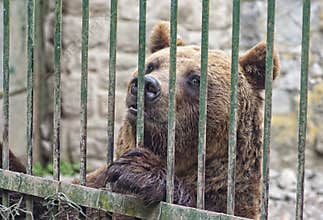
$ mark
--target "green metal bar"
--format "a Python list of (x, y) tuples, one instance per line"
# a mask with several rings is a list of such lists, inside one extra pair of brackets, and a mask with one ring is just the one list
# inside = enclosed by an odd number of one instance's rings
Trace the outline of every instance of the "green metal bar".
[[(9, 81), (10, 83), (9, 76), (9, 64), (10, 42), (10, 0), (4, 0), (3, 3), (3, 94), (4, 92), (3, 99), (3, 137), (2, 160), (2, 169), (9, 169)], [(8, 206), (9, 202), (9, 195), (6, 193), (2, 193), (2, 199), (3, 205)]]
[[(32, 165), (33, 159), (32, 155), (33, 139), (33, 95), (34, 73), (34, 68), (33, 64), (34, 60), (34, 43), (35, 35), (34, 31), (35, 17), (35, 13), (34, 0), (28, 0), (27, 4), (27, 63), (27, 125), (26, 129), (27, 135), (26, 133), (27, 141), (26, 151), (27, 157), (27, 165), (26, 170), (27, 174), (32, 175)], [(33, 208), (33, 197), (27, 197), (26, 206), (27, 210), (32, 212)], [(27, 215), (26, 218), (31, 219), (31, 215)]]
[(206, 146), (206, 130), (207, 108), (207, 96), (208, 82), (207, 78), (208, 72), (208, 42), (209, 20), (209, 0), (203, 0), (202, 5), (202, 34), (201, 39), (202, 37), (201, 48), (201, 71), (200, 80), (199, 115), (199, 132), (198, 137), (199, 135), (198, 146), (198, 168), (197, 191), (197, 208), (204, 209), (205, 205), (205, 168)]
[(60, 177), (60, 130), (61, 108), (61, 93), (60, 89), (61, 61), (61, 41), (62, 19), (62, 0), (55, 0), (55, 23), (54, 46), (54, 130), (53, 157), (54, 179), (59, 181)]
[(232, 21), (233, 19), (232, 30), (232, 45), (231, 68), (231, 79), (230, 102), (230, 113), (229, 130), (228, 153), (228, 175), (227, 198), (227, 213), (234, 215), (235, 197), (235, 182), (236, 164), (236, 160), (237, 130), (237, 110), (238, 102), (237, 104), (238, 96), (238, 73), (239, 69), (238, 65), (239, 55), (239, 44), (240, 22), (240, 0), (233, 0), (233, 14)]
[(247, 220), (247, 218), (232, 216), (226, 214), (213, 212), (205, 210), (197, 209), (189, 207), (181, 206), (162, 202), (160, 204), (160, 212), (159, 219), (164, 220), (174, 219), (189, 220), (195, 219), (200, 220)]
[(140, 0), (139, 13), (140, 14), (139, 19), (139, 44), (138, 65), (138, 84), (137, 105), (137, 110), (138, 108), (137, 117), (136, 138), (136, 146), (139, 147), (141, 143), (142, 145), (144, 133), (144, 79), (145, 63), (146, 31), (146, 0)]
[(81, 124), (80, 137), (80, 182), (81, 185), (86, 185), (86, 165), (87, 131), (87, 101), (88, 79), (88, 41), (89, 19), (89, 0), (82, 0), (82, 57), (81, 82), (81, 116), (80, 120)]
[(275, 4), (275, 0), (268, 0), (267, 13), (267, 34), (266, 57), (266, 62), (265, 93), (264, 125), (263, 146), (263, 155), (262, 172), (263, 176), (262, 181), (262, 190), (261, 213), (261, 219), (263, 220), (268, 219), (268, 210), (269, 188), (269, 172), (270, 150), (271, 124), (272, 97), (273, 62), (273, 50), (274, 38)]
[(303, 218), (304, 191), (305, 158), (306, 136), (307, 119), (308, 81), (308, 74), (309, 52), (310, 30), (310, 16), (311, 0), (303, 0), (303, 13), (302, 36), (302, 45), (301, 68), (301, 84), (299, 112), (299, 121), (298, 144), (298, 164), (297, 187), (296, 212), (296, 220), (302, 220)]
[(180, 219), (187, 220), (192, 219), (193, 215), (197, 219), (220, 220), (224, 219), (241, 220), (246, 220), (246, 218), (231, 216), (225, 214), (176, 205), (163, 202), (155, 206), (149, 207), (144, 206), (140, 200), (132, 196), (114, 193), (109, 191), (100, 190), (79, 185), (70, 184), (58, 181), (46, 179), (38, 177), (6, 170), (0, 169), (0, 188), (43, 198), (47, 197), (59, 192), (64, 194), (76, 204), (88, 207), (102, 210), (131, 216), (143, 219), (159, 219), (163, 220), (176, 219)]
[(174, 177), (175, 155), (175, 133), (176, 101), (175, 97), (176, 91), (176, 56), (177, 46), (176, 48), (177, 42), (177, 22), (178, 4), (178, 0), (171, 0), (170, 28), (170, 55), (169, 78), (169, 88), (168, 111), (168, 125), (167, 148), (167, 176), (166, 199), (167, 203), (173, 203), (174, 191)]
[(35, 20), (34, 14), (35, 16), (34, 9), (34, 0), (28, 0), (27, 13), (28, 16), (27, 21), (27, 32), (28, 30), (27, 37), (27, 149), (27, 168), (26, 170), (27, 174), (32, 174), (32, 147), (33, 141), (32, 143), (33, 131), (33, 86), (34, 70), (33, 66), (34, 52), (34, 18)]
[(114, 132), (115, 110), (115, 95), (116, 73), (116, 48), (117, 40), (116, 36), (117, 32), (117, 12), (118, 0), (111, 0), (110, 3), (110, 31), (109, 64), (109, 77), (108, 100), (108, 141), (107, 158), (107, 162), (108, 166), (113, 160), (114, 144)]
[[(80, 132), (80, 184), (86, 186), (86, 162), (87, 140), (87, 103), (88, 81), (88, 42), (89, 20), (89, 0), (82, 0), (82, 44), (81, 79), (81, 104), (80, 125), (81, 123)], [(85, 219), (83, 215), (79, 214), (79, 219)], [(86, 208), (83, 207), (83, 213), (86, 213)]]

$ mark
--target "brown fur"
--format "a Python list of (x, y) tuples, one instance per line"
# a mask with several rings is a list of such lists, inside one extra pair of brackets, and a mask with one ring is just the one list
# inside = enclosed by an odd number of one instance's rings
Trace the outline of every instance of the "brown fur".
[[(145, 104), (145, 136), (143, 148), (133, 149), (135, 145), (135, 119), (128, 114), (119, 134), (117, 149), (118, 160), (107, 169), (107, 181), (113, 183), (113, 189), (119, 192), (135, 194), (144, 200), (148, 205), (165, 199), (165, 176), (157, 174), (165, 169), (167, 138), (168, 77), (169, 67), (169, 29), (162, 23), (154, 28), (150, 42), (150, 49), (153, 53), (146, 60), (147, 68), (147, 74), (157, 79), (161, 86), (161, 97), (153, 105)], [(236, 196), (235, 214), (242, 217), (256, 218), (260, 211), (262, 140), (262, 113), (263, 103), (262, 92), (264, 88), (265, 70), (266, 44), (260, 43), (240, 57), (238, 100), (237, 147), (236, 170)], [(207, 121), (206, 189), (205, 202), (207, 210), (226, 213), (228, 150), (227, 151), (230, 92), (230, 58), (220, 51), (210, 50), (208, 61), (208, 96)], [(179, 192), (189, 195), (195, 201), (175, 199), (175, 203), (190, 206), (195, 205), (197, 172), (198, 108), (199, 92), (188, 89), (186, 83), (189, 74), (199, 74), (200, 68), (200, 47), (181, 45), (177, 50), (176, 116), (175, 165), (176, 174), (175, 179), (183, 183), (175, 186), (175, 194)], [(273, 80), (278, 75), (279, 69), (278, 53), (274, 51)], [(161, 162), (152, 166), (151, 161), (157, 162)], [(152, 156), (138, 156), (144, 153)], [(155, 199), (156, 195), (164, 195)], [(136, 71), (132, 76), (136, 78)], [(127, 90), (130, 91), (131, 82)], [(154, 180), (160, 178), (159, 182)]]
[[(257, 89), (264, 89), (265, 87), (265, 62), (264, 62), (266, 58), (266, 43), (263, 42), (258, 44), (253, 48), (249, 50), (249, 51), (239, 58), (239, 62), (241, 67), (242, 67), (249, 82), (251, 84)], [(273, 78), (274, 80), (277, 76), (279, 72), (279, 62), (278, 53), (274, 51), (273, 54)]]
[[(170, 46), (170, 37), (169, 30), (170, 32), (169, 22), (160, 22), (158, 26), (155, 27), (150, 37), (150, 52), (153, 53), (157, 51)], [(183, 46), (184, 44), (183, 40), (182, 39), (178, 37), (177, 40), (177, 46)]]
[[(9, 152), (9, 169), (17, 172), (26, 173), (26, 169), (25, 167), (20, 161), (14, 154), (10, 149)], [(2, 151), (3, 147), (1, 141), (0, 143), (0, 165), (2, 168)]]
[[(165, 200), (166, 184), (167, 119), (168, 97), (169, 47), (169, 25), (163, 22), (154, 28), (150, 41), (150, 51), (153, 52), (146, 60), (147, 67), (146, 74), (158, 80), (161, 88), (161, 95), (155, 103), (145, 103), (145, 138), (140, 148), (136, 148), (136, 117), (128, 112), (120, 131), (116, 145), (117, 160), (109, 166), (105, 166), (87, 175), (87, 185), (96, 188), (104, 188), (107, 182), (111, 183), (113, 191), (123, 193), (136, 195), (149, 205)], [(237, 145), (235, 199), (235, 214), (242, 217), (257, 218), (260, 209), (262, 142), (262, 113), (263, 103), (262, 92), (264, 87), (266, 43), (260, 43), (240, 57), (239, 64), (238, 108), (237, 123)], [(200, 75), (200, 60), (201, 52), (199, 47), (185, 45), (179, 38), (177, 51), (176, 114), (175, 145), (175, 177), (174, 202), (186, 206), (195, 206), (197, 173), (197, 146), (198, 136), (199, 90), (188, 83), (191, 75)], [(220, 51), (209, 50), (208, 67), (208, 93), (207, 116), (207, 140), (205, 202), (207, 210), (226, 213), (228, 150), (228, 135), (230, 92), (230, 58)], [(273, 80), (277, 77), (279, 70), (278, 54), (274, 51)], [(132, 78), (128, 87), (127, 105), (134, 101), (130, 94)], [(115, 214), (114, 219), (134, 219)], [(137, 71), (131, 77), (136, 78)], [(78, 183), (77, 179), (74, 183)]]

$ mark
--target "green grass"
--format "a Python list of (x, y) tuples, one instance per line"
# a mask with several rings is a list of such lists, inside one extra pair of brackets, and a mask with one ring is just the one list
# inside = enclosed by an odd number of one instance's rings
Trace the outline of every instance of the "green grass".
[[(80, 164), (78, 163), (72, 163), (65, 161), (60, 161), (60, 171), (61, 175), (68, 176), (73, 176), (74, 174), (79, 173)], [(33, 165), (33, 174), (37, 176), (40, 176), (53, 175), (53, 164), (52, 162), (45, 166), (44, 166), (40, 163), (38, 162)]]

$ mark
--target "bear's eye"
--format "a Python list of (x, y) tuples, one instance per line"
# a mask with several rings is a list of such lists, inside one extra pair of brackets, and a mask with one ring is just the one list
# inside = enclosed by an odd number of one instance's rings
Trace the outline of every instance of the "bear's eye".
[(146, 74), (147, 74), (151, 73), (154, 69), (155, 67), (153, 63), (149, 63), (146, 68)]
[(198, 75), (193, 75), (189, 77), (189, 84), (194, 87), (199, 87), (200, 83), (200, 76)]

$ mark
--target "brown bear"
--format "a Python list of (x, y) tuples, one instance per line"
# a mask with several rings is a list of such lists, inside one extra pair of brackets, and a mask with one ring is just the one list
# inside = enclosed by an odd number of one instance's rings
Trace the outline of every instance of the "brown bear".
[[(26, 173), (26, 168), (21, 162), (19, 158), (17, 158), (15, 154), (10, 150), (9, 153), (9, 169), (18, 172), (22, 173)], [(0, 143), (0, 167), (2, 167), (2, 149), (3, 147), (1, 141)]]
[[(87, 185), (96, 188), (105, 187), (106, 183), (111, 183), (112, 190), (116, 192), (136, 195), (149, 205), (165, 200), (166, 190), (167, 115), (168, 103), (169, 53), (169, 23), (161, 22), (154, 27), (150, 39), (150, 49), (151, 54), (146, 60), (145, 76), (144, 141), (140, 148), (136, 148), (137, 84), (137, 71), (133, 75), (129, 82), (126, 101), (127, 113), (119, 133), (116, 145), (116, 159), (109, 167), (105, 166), (87, 175)], [(257, 218), (260, 211), (261, 177), (262, 153), (263, 95), (265, 76), (266, 43), (260, 43), (239, 57), (237, 133), (236, 181), (235, 190), (235, 215), (251, 218)], [(200, 67), (201, 49), (196, 46), (186, 46), (183, 40), (178, 39), (177, 57), (176, 106), (175, 150), (175, 180), (174, 203), (194, 207), (196, 202), (198, 126)], [(223, 52), (209, 49), (208, 58), (208, 87), (207, 110), (206, 161), (205, 209), (225, 213), (226, 209), (227, 188), (228, 146), (228, 136), (230, 101), (230, 57)], [(279, 70), (279, 59), (276, 51), (274, 51), (273, 62), (273, 80), (277, 77)], [(117, 220), (123, 216), (115, 216)]]
[[(140, 148), (135, 148), (137, 105), (136, 107), (137, 89), (137, 71), (133, 75), (128, 85), (128, 94), (126, 99), (127, 113), (117, 141), (117, 160), (110, 165), (106, 173), (106, 181), (112, 183), (112, 189), (117, 192), (134, 194), (141, 198), (147, 205), (156, 203), (165, 199), (166, 175), (167, 122), (169, 61), (169, 23), (162, 22), (154, 27), (150, 39), (150, 50), (151, 54), (146, 60), (145, 78), (144, 142)], [(239, 57), (237, 133), (236, 180), (235, 191), (235, 214), (242, 217), (257, 218), (260, 211), (261, 186), (263, 103), (263, 93), (265, 82), (265, 67), (266, 43), (260, 43)], [(183, 40), (178, 39), (177, 57), (176, 108), (175, 150), (175, 180), (174, 203), (187, 206), (194, 206), (196, 195), (199, 98), (200, 66), (201, 51), (199, 47), (193, 46), (185, 46)], [(208, 57), (208, 96), (207, 101), (206, 168), (205, 207), (208, 210), (226, 213), (227, 190), (228, 150), (229, 106), (230, 100), (230, 58), (221, 51), (209, 50)], [(276, 51), (274, 51), (273, 62), (273, 80), (277, 77), (279, 70), (279, 59)]]

